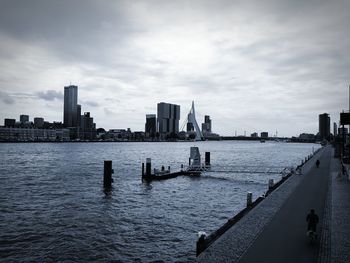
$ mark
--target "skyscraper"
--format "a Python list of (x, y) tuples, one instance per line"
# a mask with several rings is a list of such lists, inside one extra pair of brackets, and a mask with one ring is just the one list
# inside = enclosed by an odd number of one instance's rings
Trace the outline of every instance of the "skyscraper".
[(157, 115), (158, 127), (159, 133), (165, 134), (166, 133), (178, 133), (179, 131), (180, 108), (180, 107), (181, 106), (162, 102), (157, 104)]
[(147, 136), (153, 135), (154, 136), (157, 130), (156, 131), (157, 123), (156, 118), (156, 114), (147, 114), (146, 117), (145, 132)]
[(333, 124), (333, 134), (335, 138), (337, 135), (338, 127), (337, 129), (337, 124), (335, 121)]
[(319, 135), (321, 139), (322, 140), (327, 139), (325, 140), (329, 139), (330, 133), (330, 119), (329, 114), (325, 113), (319, 115)]
[(29, 121), (29, 115), (20, 115), (20, 120), (21, 124), (24, 124)]
[(77, 127), (78, 121), (78, 107), (77, 103), (78, 99), (78, 87), (73, 85), (69, 85), (71, 86), (65, 86), (64, 89), (64, 110), (63, 123), (65, 127)]
[(213, 132), (211, 130), (211, 121), (210, 116), (206, 115), (205, 114), (204, 123), (202, 123), (202, 133), (209, 133)]

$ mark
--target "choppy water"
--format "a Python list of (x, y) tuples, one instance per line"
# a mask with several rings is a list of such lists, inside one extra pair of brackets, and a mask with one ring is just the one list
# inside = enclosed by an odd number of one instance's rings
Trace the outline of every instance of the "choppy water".
[[(237, 165), (251, 165), (263, 167), (275, 166), (284, 167), (297, 165), (306, 156), (320, 146), (313, 144), (294, 144), (270, 142), (263, 143), (255, 142), (223, 141), (219, 142), (175, 143), (66, 143), (0, 144), (0, 259), (6, 262), (48, 262), (52, 261), (89, 262), (150, 262), (158, 260), (166, 262), (187, 262), (195, 259), (195, 247), (198, 231), (212, 232), (244, 207), (247, 191), (252, 191), (255, 198), (267, 190), (267, 183), (270, 178), (278, 179), (279, 175), (254, 174), (208, 173), (199, 178), (182, 177), (148, 184), (141, 181), (141, 164), (148, 157), (152, 157), (153, 167), (171, 166), (173, 170), (180, 168), (181, 163), (187, 165), (190, 146), (198, 145), (201, 152), (211, 151), (212, 170), (221, 170)], [(102, 189), (103, 160), (112, 160), (115, 172), (112, 192), (106, 194)]]

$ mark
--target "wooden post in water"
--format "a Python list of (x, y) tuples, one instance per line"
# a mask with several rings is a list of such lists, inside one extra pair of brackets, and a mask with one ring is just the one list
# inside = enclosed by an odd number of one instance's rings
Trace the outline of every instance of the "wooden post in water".
[(210, 166), (210, 152), (205, 152), (205, 166)]
[(151, 174), (151, 158), (146, 158), (146, 176), (150, 176)]
[(110, 188), (113, 180), (112, 177), (113, 172), (114, 172), (112, 168), (112, 161), (110, 160), (105, 160), (104, 163), (104, 187), (109, 188)]
[(142, 176), (144, 176), (144, 167), (145, 169), (144, 165), (145, 166), (143, 162), (142, 164)]
[(252, 204), (252, 192), (248, 192), (247, 195), (247, 207), (251, 206)]

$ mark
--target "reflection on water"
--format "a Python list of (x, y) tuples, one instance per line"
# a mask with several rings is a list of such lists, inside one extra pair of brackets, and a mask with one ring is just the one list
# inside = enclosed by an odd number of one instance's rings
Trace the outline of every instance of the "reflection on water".
[[(257, 197), (266, 191), (268, 179), (278, 179), (279, 175), (210, 172), (199, 178), (181, 177), (164, 181), (145, 183), (141, 182), (141, 164), (148, 157), (152, 158), (153, 167), (171, 166), (172, 170), (180, 169), (181, 164), (187, 164), (190, 146), (199, 146), (200, 152), (210, 151), (213, 171), (226, 167), (252, 165), (262, 167), (276, 166), (281, 167), (294, 166), (319, 146), (312, 144), (293, 144), (269, 142), (264, 143), (254, 142), (223, 142), (173, 143), (115, 143), (1, 144), (0, 187), (0, 251), (2, 258), (8, 261), (62, 261), (66, 260), (104, 262), (111, 260), (126, 262), (148, 262), (154, 260), (161, 260), (165, 262), (188, 261), (195, 259), (195, 245), (198, 231), (202, 230), (210, 233), (244, 207), (247, 190)], [(110, 191), (103, 190), (103, 160), (113, 160), (114, 185)]]

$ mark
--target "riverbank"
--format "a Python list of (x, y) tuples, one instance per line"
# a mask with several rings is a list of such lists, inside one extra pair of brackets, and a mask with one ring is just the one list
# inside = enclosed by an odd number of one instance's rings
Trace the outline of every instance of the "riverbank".
[[(198, 262), (248, 262), (349, 262), (350, 258), (350, 229), (349, 225), (350, 219), (349, 211), (350, 207), (349, 202), (345, 201), (350, 199), (350, 184), (346, 177), (340, 174), (341, 168), (339, 159), (333, 159), (333, 149), (328, 146), (323, 149), (303, 167), (302, 174), (293, 176), (221, 237), (197, 258)], [(311, 246), (305, 234), (306, 230), (305, 216), (311, 208), (315, 209), (319, 216), (320, 220), (318, 231), (320, 239), (317, 244)], [(316, 168), (314, 164), (316, 159), (321, 159), (321, 168)]]

